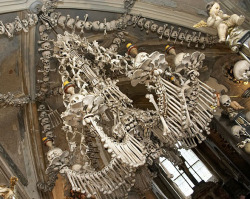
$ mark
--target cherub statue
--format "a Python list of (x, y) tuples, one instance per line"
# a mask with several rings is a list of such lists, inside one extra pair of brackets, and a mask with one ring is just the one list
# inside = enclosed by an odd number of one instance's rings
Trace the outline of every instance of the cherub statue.
[(228, 29), (229, 28), (236, 26), (239, 26), (244, 22), (245, 18), (243, 15), (238, 16), (237, 14), (234, 14), (230, 16), (226, 14), (225, 15), (221, 9), (220, 11), (220, 7), (219, 3), (213, 1), (213, 2), (208, 3), (206, 7), (209, 17), (207, 20), (207, 26), (215, 28), (217, 28), (219, 38), (219, 42), (224, 42), (226, 39), (226, 37)]
[(239, 26), (244, 22), (245, 18), (243, 15), (238, 16), (237, 14), (230, 15), (224, 14), (222, 10), (220, 10), (220, 6), (218, 2), (213, 1), (209, 3), (208, 3), (206, 7), (207, 13), (209, 16), (206, 23), (203, 20), (193, 26), (197, 28), (202, 27), (207, 27), (205, 26), (216, 28), (218, 33), (219, 38), (219, 42), (225, 42), (229, 27), (230, 28), (232, 28), (236, 26)]

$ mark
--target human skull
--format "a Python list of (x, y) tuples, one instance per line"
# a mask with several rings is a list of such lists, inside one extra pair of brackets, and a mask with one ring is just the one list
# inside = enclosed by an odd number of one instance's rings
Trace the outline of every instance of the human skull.
[(44, 34), (45, 29), (46, 31), (46, 26), (44, 25), (40, 25), (39, 28), (40, 35)]
[(159, 26), (161, 27), (158, 27), (157, 32), (158, 35), (162, 35), (164, 30), (163, 26)]
[(64, 28), (65, 28), (65, 23), (67, 18), (65, 17), (67, 16), (60, 16), (58, 20), (58, 25)]
[(238, 138), (240, 138), (240, 134), (243, 133), (244, 135), (245, 131), (245, 128), (241, 127), (243, 126), (238, 125), (234, 125), (231, 129), (231, 133)]
[(187, 34), (185, 38), (186, 43), (187, 42), (190, 42), (192, 39), (192, 35), (188, 34)]
[(145, 22), (144, 27), (147, 31), (146, 30), (147, 35), (149, 32), (150, 26), (152, 23), (152, 21), (149, 21), (149, 20)]
[(248, 81), (249, 81), (250, 77), (250, 63), (249, 65), (248, 61), (244, 60), (239, 60), (241, 61), (236, 62), (234, 66), (233, 71), (234, 76), (237, 80)]
[(42, 55), (44, 59), (50, 59), (51, 57), (51, 52), (49, 51), (46, 51), (42, 52)]
[(52, 48), (51, 47), (50, 42), (43, 42), (45, 43), (41, 44), (41, 46), (44, 50), (48, 50)]
[(33, 18), (31, 14), (28, 14), (28, 22), (29, 26), (31, 26), (35, 25), (35, 20), (34, 22)]
[(23, 19), (22, 22), (23, 26), (26, 27), (28, 26), (28, 21), (25, 19)]
[(59, 148), (54, 148), (50, 150), (49, 150), (47, 154), (47, 158), (50, 163), (56, 158), (60, 157), (63, 153), (63, 151)]
[(71, 109), (72, 108), (81, 108), (83, 106), (82, 101), (84, 97), (83, 95), (79, 94), (76, 94), (72, 95), (69, 99)]
[(116, 44), (111, 44), (109, 48), (110, 48), (110, 50), (114, 51), (112, 52), (117, 52), (118, 48), (118, 45)]
[(164, 31), (163, 35), (166, 37), (170, 37), (170, 29), (168, 28)]
[(111, 25), (110, 22), (107, 22), (106, 25), (106, 30), (108, 31), (112, 31)]
[(44, 132), (46, 132), (50, 130), (51, 130), (51, 125), (48, 123), (43, 125)]
[(42, 63), (47, 66), (51, 64), (50, 63), (49, 59), (42, 59)]
[(100, 21), (95, 21), (93, 22), (92, 23), (92, 28), (94, 31), (98, 31), (100, 28)]
[(156, 24), (152, 24), (150, 28), (150, 29), (152, 32), (156, 32), (157, 28), (158, 30), (158, 25)]
[(45, 124), (49, 124), (50, 122), (49, 118), (43, 118), (41, 121), (41, 125), (44, 126)]
[(39, 104), (38, 111), (42, 111), (46, 110), (46, 108), (44, 104), (41, 104), (40, 106)]
[(47, 33), (43, 33), (41, 36), (41, 40), (46, 41), (50, 40), (49, 39), (49, 37)]
[(22, 25), (19, 20), (16, 19), (15, 21), (15, 25), (13, 26), (15, 26), (15, 30), (18, 32), (20, 32), (22, 29), (23, 28)]
[(50, 65), (44, 65), (44, 71), (48, 73), (49, 71), (50, 73)]
[(185, 32), (184, 34), (183, 32), (179, 34), (178, 39), (182, 41), (185, 39)]
[(85, 27), (86, 30), (91, 30), (92, 26), (92, 22), (86, 22), (84, 27)]
[(113, 41), (113, 43), (118, 45), (118, 47), (121, 43), (121, 39), (119, 38), (115, 38)]
[(112, 20), (110, 23), (110, 27), (111, 31), (114, 30), (118, 29), (117, 28), (117, 24), (115, 20)]
[(176, 38), (178, 35), (178, 34), (177, 30), (174, 30), (171, 35), (172, 38)]
[(146, 22), (146, 18), (140, 18), (137, 23), (137, 24), (141, 29), (142, 30), (144, 26), (145, 20)]
[(75, 20), (76, 19), (71, 18), (67, 21), (66, 25), (68, 28), (73, 29), (74, 28)]
[(49, 76), (43, 76), (43, 82), (47, 82), (45, 83), (49, 82), (50, 78)]
[(47, 131), (46, 133), (46, 137), (48, 137), (53, 138), (54, 136), (52, 131)]
[(225, 107), (229, 107), (231, 103), (231, 100), (229, 96), (227, 95), (221, 95), (220, 98), (220, 104)]
[(83, 29), (84, 27), (85, 22), (82, 20), (81, 20), (77, 21), (77, 23), (75, 25), (77, 29)]
[(39, 116), (39, 120), (44, 119), (42, 118), (48, 117), (48, 116), (47, 112), (43, 111), (42, 111)]

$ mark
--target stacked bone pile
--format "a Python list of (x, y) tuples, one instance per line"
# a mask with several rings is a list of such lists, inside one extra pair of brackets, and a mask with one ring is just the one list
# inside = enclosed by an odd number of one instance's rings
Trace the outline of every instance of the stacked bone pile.
[[(150, 55), (146, 53), (135, 53), (134, 58), (129, 56), (124, 57), (99, 45), (96, 41), (91, 43), (75, 34), (67, 32), (63, 35), (58, 35), (54, 45), (54, 56), (59, 62), (59, 72), (62, 78), (64, 94), (63, 98), (66, 111), (61, 114), (66, 134), (78, 133), (83, 135), (83, 143), (86, 136), (90, 132), (96, 136), (96, 140), (100, 140), (106, 151), (98, 151), (107, 155), (109, 160), (99, 172), (96, 168), (86, 169), (83, 165), (91, 165), (90, 157), (82, 162), (74, 162), (80, 167), (64, 167), (61, 172), (66, 174), (74, 191), (78, 191), (89, 197), (94, 196), (98, 198), (124, 198), (134, 184), (134, 178), (136, 171), (150, 159), (148, 163), (162, 155), (177, 158), (167, 152), (167, 147), (176, 149), (176, 144), (181, 148), (190, 148), (196, 145), (195, 138), (199, 141), (204, 139), (203, 131), (209, 131), (208, 122), (211, 118), (213, 109), (210, 107), (215, 105), (216, 100), (211, 88), (198, 80), (198, 70), (202, 65), (204, 55), (198, 52), (191, 54), (185, 54), (180, 57), (176, 56), (178, 64), (174, 71), (166, 62), (163, 54), (155, 52)], [(112, 80), (105, 75), (105, 70), (122, 71), (130, 78), (133, 87), (139, 83), (145, 84), (150, 91), (154, 90), (158, 100), (158, 104), (151, 93), (145, 96), (153, 103), (155, 110), (147, 111), (134, 109), (131, 100), (116, 87), (117, 80)], [(87, 155), (88, 148), (86, 144), (81, 154)]]

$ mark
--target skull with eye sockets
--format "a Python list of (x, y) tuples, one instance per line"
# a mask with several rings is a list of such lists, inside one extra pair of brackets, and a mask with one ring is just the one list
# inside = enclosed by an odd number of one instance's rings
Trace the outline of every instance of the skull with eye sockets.
[(229, 107), (231, 103), (231, 100), (229, 96), (227, 95), (221, 95), (220, 98), (220, 104), (224, 107)]

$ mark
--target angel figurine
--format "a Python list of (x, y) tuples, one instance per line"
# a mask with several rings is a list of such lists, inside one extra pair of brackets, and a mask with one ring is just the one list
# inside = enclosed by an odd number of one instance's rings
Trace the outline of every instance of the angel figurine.
[(232, 28), (236, 26), (239, 26), (244, 22), (245, 18), (243, 15), (240, 15), (234, 14), (230, 16), (231, 15), (224, 14), (222, 10), (220, 10), (220, 6), (218, 2), (213, 1), (209, 3), (208, 3), (206, 7), (209, 18), (208, 16), (207, 22), (202, 21), (195, 25), (193, 26), (196, 27), (202, 27), (206, 26), (216, 28), (218, 33), (220, 43), (225, 42), (229, 27), (230, 28)]

